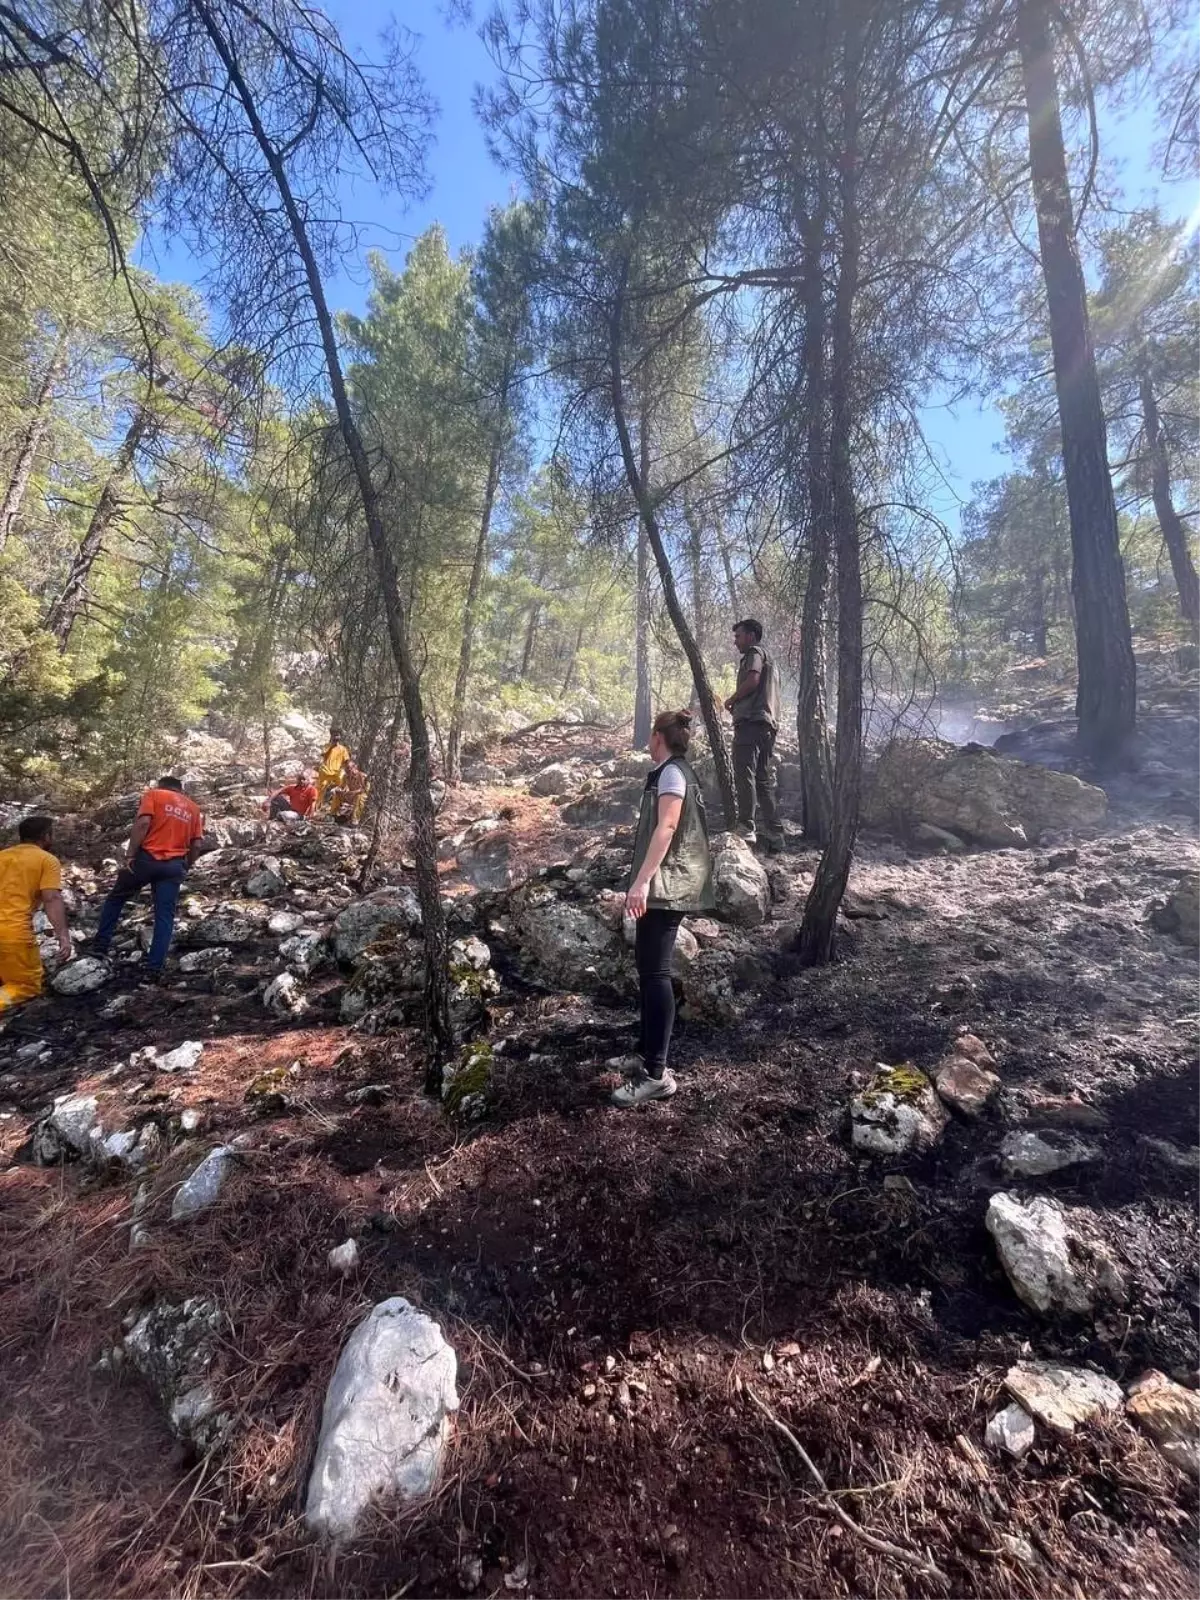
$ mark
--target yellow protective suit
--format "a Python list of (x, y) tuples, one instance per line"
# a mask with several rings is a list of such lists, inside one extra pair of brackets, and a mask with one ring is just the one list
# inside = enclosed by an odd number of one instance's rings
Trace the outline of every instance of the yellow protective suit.
[(40, 953), (32, 928), (32, 918), (43, 891), (61, 889), (61, 869), (57, 858), (36, 844), (25, 842), (0, 851), (0, 1011), (35, 997), (42, 992), (44, 973)]
[(316, 777), (316, 798), (313, 809), (314, 814), (322, 809), (326, 793), (341, 784), (345, 766), (351, 756), (348, 748), (340, 744), (335, 744), (327, 748), (323, 755)]

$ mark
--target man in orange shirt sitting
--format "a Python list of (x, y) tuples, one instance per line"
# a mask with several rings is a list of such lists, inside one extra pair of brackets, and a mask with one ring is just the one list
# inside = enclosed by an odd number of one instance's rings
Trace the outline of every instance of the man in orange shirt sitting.
[(71, 942), (61, 890), (61, 872), (58, 860), (49, 850), (52, 834), (52, 820), (42, 815), (23, 818), (18, 827), (19, 843), (0, 852), (0, 1012), (40, 994), (44, 975), (40, 951), (33, 930), (33, 913), (41, 904), (57, 936), (60, 956), (64, 962), (71, 959)]
[(205, 822), (198, 806), (184, 793), (179, 779), (167, 776), (143, 794), (127, 848), (126, 862), (102, 907), (93, 950), (98, 957), (106, 956), (125, 904), (145, 886), (151, 885), (154, 908), (153, 938), (146, 962), (146, 973), (153, 978), (161, 975), (170, 945), (181, 883), (200, 852)]
[(317, 791), (310, 781), (307, 773), (299, 772), (290, 783), (272, 795), (267, 803), (268, 812), (271, 818), (275, 818), (285, 811), (293, 812), (302, 818), (309, 816), (317, 799)]

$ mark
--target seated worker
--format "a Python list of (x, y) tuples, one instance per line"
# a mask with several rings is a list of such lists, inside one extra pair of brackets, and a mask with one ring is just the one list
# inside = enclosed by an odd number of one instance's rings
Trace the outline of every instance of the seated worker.
[(166, 776), (143, 794), (127, 847), (126, 861), (103, 905), (92, 953), (105, 958), (125, 906), (145, 885), (151, 885), (154, 909), (153, 936), (144, 971), (153, 980), (161, 976), (172, 938), (177, 903), (183, 879), (203, 850), (204, 819), (199, 807), (184, 793), (178, 777)]
[(284, 812), (291, 812), (302, 818), (308, 816), (312, 811), (317, 798), (317, 791), (306, 772), (299, 772), (292, 779), (290, 784), (286, 785), (268, 799), (267, 808), (270, 818), (274, 819)]
[(43, 991), (44, 971), (39, 947), (33, 929), (33, 914), (39, 907), (44, 910), (58, 939), (59, 955), (64, 962), (71, 960), (72, 947), (61, 890), (61, 864), (49, 850), (52, 839), (52, 820), (45, 816), (29, 816), (18, 823), (18, 844), (0, 851), (0, 1012), (37, 996)]
[(313, 812), (320, 812), (328, 791), (341, 785), (344, 769), (350, 758), (350, 752), (342, 742), (341, 731), (335, 728), (330, 731), (330, 741), (323, 752), (316, 779), (316, 795)]
[(370, 789), (370, 783), (365, 773), (352, 760), (348, 760), (343, 773), (342, 781), (331, 800), (331, 813), (338, 822), (356, 827), (361, 820)]

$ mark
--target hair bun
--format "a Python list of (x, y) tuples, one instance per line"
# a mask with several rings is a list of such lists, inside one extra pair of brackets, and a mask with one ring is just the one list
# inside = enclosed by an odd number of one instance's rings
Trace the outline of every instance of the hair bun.
[(683, 727), (689, 727), (693, 719), (691, 709), (684, 708), (677, 711), (675, 714), (676, 721)]

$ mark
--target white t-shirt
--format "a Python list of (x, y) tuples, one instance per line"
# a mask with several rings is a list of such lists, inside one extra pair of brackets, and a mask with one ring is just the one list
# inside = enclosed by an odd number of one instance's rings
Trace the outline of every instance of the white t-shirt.
[(657, 769), (657, 791), (659, 796), (672, 795), (684, 799), (687, 791), (687, 781), (683, 772), (672, 759)]

